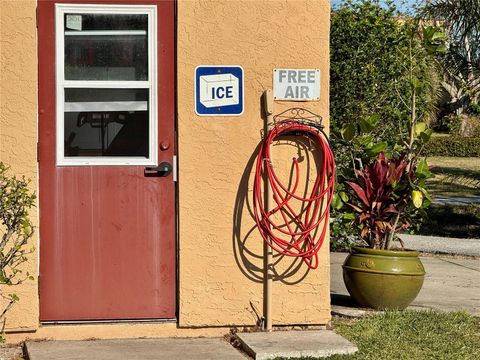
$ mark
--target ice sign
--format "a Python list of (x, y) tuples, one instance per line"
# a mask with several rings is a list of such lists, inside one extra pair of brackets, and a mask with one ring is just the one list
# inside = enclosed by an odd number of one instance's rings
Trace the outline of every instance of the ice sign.
[(243, 69), (239, 66), (198, 66), (195, 70), (195, 110), (198, 115), (205, 116), (230, 116), (241, 115), (243, 112)]

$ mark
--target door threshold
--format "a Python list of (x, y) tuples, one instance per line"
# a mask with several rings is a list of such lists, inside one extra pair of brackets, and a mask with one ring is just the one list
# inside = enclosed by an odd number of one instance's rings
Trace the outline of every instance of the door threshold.
[(177, 318), (170, 319), (162, 318), (158, 318), (154, 319), (121, 319), (113, 320), (109, 319), (105, 320), (73, 320), (51, 321), (40, 321), (41, 326), (65, 325), (81, 325), (102, 324), (117, 324), (121, 323), (121, 324), (125, 323), (129, 324), (144, 323), (177, 323)]

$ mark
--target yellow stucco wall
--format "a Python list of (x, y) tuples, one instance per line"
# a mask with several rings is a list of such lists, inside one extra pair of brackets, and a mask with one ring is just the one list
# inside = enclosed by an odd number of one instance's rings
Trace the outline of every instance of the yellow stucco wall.
[[(277, 68), (319, 68), (321, 72), (321, 101), (308, 103), (284, 103), (276, 105), (276, 114), (283, 108), (299, 105), (304, 106), (328, 119), (329, 100), (329, 1), (178, 1), (178, 119), (179, 141), (179, 288), (179, 326), (234, 325), (255, 324), (258, 314), (262, 315), (262, 296), (261, 269), (262, 241), (254, 227), (254, 222), (250, 212), (252, 183), (252, 163), (263, 126), (261, 115), (260, 98), (264, 89), (272, 87), (272, 69)], [(330, 318), (328, 240), (321, 249), (321, 264), (317, 270), (306, 273), (303, 265), (293, 275), (273, 283), (273, 324), (325, 324)], [(194, 114), (194, 68), (203, 65), (240, 65), (244, 67), (245, 95), (245, 111), (241, 117), (199, 117)], [(291, 259), (284, 259), (278, 267), (285, 269)]]
[[(11, 166), (11, 174), (24, 175), (32, 180), (31, 188), (36, 191), (37, 185), (37, 168), (36, 153), (37, 131), (37, 70), (36, 41), (36, 0), (19, 0), (15, 1), (1, 0), (0, 5), (0, 160)], [(15, 292), (21, 300), (7, 313), (7, 328), (22, 329), (36, 328), (38, 324), (38, 282), (26, 280), (22, 285), (11, 288), (2, 287), (1, 291), (8, 293)], [(37, 274), (37, 265), (38, 251), (28, 256), (29, 260), (23, 267), (23, 271), (28, 271), (33, 274)], [(38, 229), (29, 244), (37, 249)], [(38, 218), (37, 213), (35, 209), (31, 214), (34, 225), (38, 226)]]
[[(262, 242), (254, 227), (254, 222), (250, 213), (253, 170), (252, 165), (263, 125), (260, 103), (261, 92), (272, 86), (272, 71), (274, 67), (293, 68), (319, 68), (321, 72), (321, 101), (309, 103), (277, 103), (275, 113), (294, 105), (304, 106), (321, 115), (328, 125), (329, 91), (329, 0), (297, 1), (194, 1), (178, 0), (177, 78), (178, 82), (179, 219), (179, 323), (181, 327), (245, 325), (254, 325), (262, 310), (261, 258)], [(1, 62), (0, 93), (0, 160), (10, 164), (15, 174), (24, 175), (32, 179), (32, 190), (37, 188), (36, 144), (37, 140), (37, 98), (35, 0), (0, 1), (0, 58)], [(321, 262), (318, 270), (306, 272), (303, 265), (293, 274), (273, 283), (274, 324), (325, 324), (330, 318), (328, 240), (320, 253)], [(194, 67), (201, 65), (242, 65), (245, 72), (245, 112), (240, 117), (197, 117), (194, 111)], [(15, 289), (21, 300), (8, 315), (7, 328), (22, 330), (38, 328), (38, 285), (36, 281), (28, 281)], [(122, 326), (86, 325), (77, 327), (44, 327), (29, 337), (71, 338), (98, 337), (121, 337)], [(127, 326), (129, 336), (149, 336), (174, 334), (205, 335), (206, 331), (187, 334), (172, 330), (172, 324), (158, 325), (143, 325)], [(34, 252), (24, 270), (37, 274), (38, 253)], [(276, 267), (280, 272), (290, 264), (287, 258)], [(12, 335), (13, 339), (20, 340), (30, 335)], [(34, 223), (39, 224), (36, 210), (32, 215)], [(36, 234), (31, 244), (38, 248)]]

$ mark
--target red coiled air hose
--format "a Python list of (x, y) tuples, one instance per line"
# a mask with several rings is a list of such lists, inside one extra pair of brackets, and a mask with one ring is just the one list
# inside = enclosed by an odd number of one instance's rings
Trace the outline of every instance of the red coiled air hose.
[[(269, 132), (263, 143), (257, 158), (254, 185), (254, 214), (258, 228), (264, 241), (273, 249), (283, 255), (302, 258), (312, 270), (318, 267), (318, 252), (324, 240), (329, 220), (329, 208), (334, 194), (335, 170), (334, 157), (325, 134), (316, 127), (307, 123), (287, 120), (276, 124), (274, 128)], [(299, 179), (299, 168), (298, 159), (293, 158), (293, 165), (295, 169), (295, 178), (290, 189), (285, 187), (279, 180), (272, 166), (270, 148), (273, 141), (283, 135), (298, 134), (302, 136), (308, 136), (316, 145), (322, 154), (318, 160), (318, 172), (311, 193), (306, 197), (296, 195)], [(273, 196), (274, 206), (266, 212), (264, 205), (262, 188), (265, 175)], [(304, 202), (302, 209), (298, 214), (290, 203), (293, 199)], [(282, 223), (275, 223), (272, 219), (278, 212), (281, 216)]]

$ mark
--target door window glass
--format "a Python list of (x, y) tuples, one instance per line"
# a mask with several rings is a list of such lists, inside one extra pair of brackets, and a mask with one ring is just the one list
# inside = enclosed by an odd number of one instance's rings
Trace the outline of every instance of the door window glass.
[(148, 89), (75, 89), (65, 89), (65, 123), (64, 130), (65, 145), (64, 152), (65, 156), (139, 156), (148, 158)]
[(64, 17), (65, 67), (65, 79), (70, 80), (148, 80), (148, 15), (72, 14), (66, 13)]
[(116, 5), (76, 5), (56, 4), (57, 78), (57, 165), (151, 165), (156, 163), (156, 144), (157, 136), (156, 113), (156, 58), (154, 48), (156, 33), (156, 6)]

